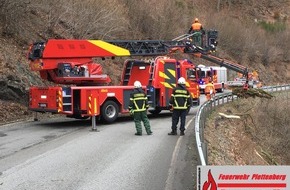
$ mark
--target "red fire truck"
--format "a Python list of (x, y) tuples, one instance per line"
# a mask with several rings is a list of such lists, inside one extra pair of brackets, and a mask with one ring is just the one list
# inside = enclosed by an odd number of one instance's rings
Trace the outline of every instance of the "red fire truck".
[[(149, 112), (157, 114), (164, 110), (169, 110), (169, 100), (171, 95), (172, 89), (176, 86), (178, 78), (182, 76), (186, 79), (186, 85), (191, 94), (195, 106), (199, 104), (199, 87), (197, 81), (197, 75), (196, 66), (188, 60), (177, 60), (166, 56), (173, 50), (180, 49), (183, 51), (190, 45), (187, 39), (191, 36), (183, 36), (182, 39), (171, 41), (150, 40), (114, 41), (90, 40), (63, 40), (51, 39), (45, 42), (38, 42), (31, 45), (28, 55), (31, 70), (38, 71), (43, 79), (56, 83), (58, 86), (36, 87), (31, 87), (29, 94), (29, 109), (36, 112), (48, 112), (67, 115), (68, 117), (79, 118), (87, 118), (91, 116), (97, 116), (107, 122), (114, 122), (119, 114), (128, 113), (129, 96), (133, 88), (133, 84), (135, 80), (139, 80), (143, 86), (147, 93), (150, 107)], [(159, 56), (154, 59), (139, 60), (135, 59), (128, 59), (125, 63), (120, 86), (109, 86), (110, 78), (108, 75), (102, 73), (102, 69), (101, 65), (93, 62), (94, 58), (118, 57), (116, 56)], [(214, 48), (213, 44), (205, 48)], [(212, 44), (213, 43), (212, 36), (209, 36)]]
[(216, 91), (219, 92), (223, 92), (227, 85), (227, 70), (225, 67), (211, 66), (198, 65), (199, 71), (199, 81), (198, 81), (201, 93), (204, 93), (205, 85), (211, 81), (212, 81)]
[[(193, 54), (195, 56), (206, 60), (219, 65), (220, 67), (219, 69), (211, 67), (209, 67), (209, 75), (210, 77), (214, 82), (219, 80), (218, 77), (218, 70), (222, 70), (229, 69), (235, 71), (240, 74), (239, 78), (235, 79), (235, 81), (229, 81), (223, 80), (227, 78), (225, 75), (225, 70), (224, 73), (220, 72), (221, 76), (224, 75), (221, 80), (226, 82), (222, 85), (219, 85), (223, 88), (217, 87), (216, 87), (221, 93), (225, 86), (229, 88), (243, 87), (244, 88), (247, 86), (251, 88), (258, 88), (262, 86), (262, 84), (258, 79), (258, 75), (257, 71), (251, 72), (250, 73), (248, 68), (242, 65), (220, 57), (209, 54), (204, 50), (201, 48), (195, 47)], [(199, 74), (199, 79), (203, 78), (203, 74)], [(208, 80), (204, 82), (208, 82), (210, 80)], [(217, 70), (214, 72), (212, 71)]]

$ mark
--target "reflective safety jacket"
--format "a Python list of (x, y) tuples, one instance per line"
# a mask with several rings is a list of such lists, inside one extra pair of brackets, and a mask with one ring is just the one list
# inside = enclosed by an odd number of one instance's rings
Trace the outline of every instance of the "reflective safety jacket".
[(173, 106), (173, 109), (186, 109), (191, 106), (192, 100), (189, 92), (184, 85), (178, 85), (177, 87), (173, 89), (169, 103)]
[(133, 92), (130, 95), (130, 97), (129, 110), (133, 110), (135, 112), (139, 112), (144, 111), (149, 108), (147, 96), (144, 91), (140, 88), (135, 88)]
[(202, 30), (202, 26), (201, 23), (195, 22), (197, 23), (193, 23), (192, 26), (192, 30), (194, 31), (198, 30)]
[(217, 82), (218, 78), (217, 75), (213, 75), (212, 79), (213, 77), (213, 82)]
[(215, 89), (214, 85), (210, 82), (207, 84), (206, 85), (204, 90), (205, 94), (215, 94)]

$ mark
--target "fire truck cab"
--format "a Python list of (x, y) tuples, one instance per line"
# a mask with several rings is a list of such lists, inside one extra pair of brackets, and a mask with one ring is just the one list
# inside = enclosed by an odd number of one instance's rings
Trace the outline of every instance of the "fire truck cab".
[(193, 105), (199, 105), (199, 87), (197, 83), (197, 74), (195, 65), (190, 61), (186, 59), (182, 60), (177, 60), (165, 56), (161, 56), (154, 59), (148, 60), (136, 60), (132, 59), (125, 62), (124, 67), (122, 78), (122, 85), (127, 86), (133, 85), (134, 81), (139, 80), (141, 84), (146, 86), (150, 109), (149, 111), (152, 113), (159, 113), (161, 110), (168, 109), (169, 105), (169, 101), (173, 88), (176, 87), (177, 82), (180, 77), (184, 77), (186, 80), (186, 86), (190, 93), (193, 101)]
[(215, 89), (218, 92), (223, 92), (224, 90), (227, 86), (227, 69), (224, 67), (210, 66), (198, 65), (199, 73), (198, 71), (198, 76), (199, 80), (198, 81), (201, 93), (204, 93), (205, 85), (211, 81), (213, 82)]

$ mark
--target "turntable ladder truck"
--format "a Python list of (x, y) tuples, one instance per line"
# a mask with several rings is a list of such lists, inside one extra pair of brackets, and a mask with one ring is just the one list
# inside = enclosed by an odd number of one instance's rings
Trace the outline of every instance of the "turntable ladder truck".
[[(120, 114), (128, 113), (128, 106), (130, 94), (133, 89), (133, 84), (135, 80), (139, 80), (147, 94), (150, 106), (149, 113), (157, 114), (164, 110), (170, 110), (169, 101), (172, 90), (176, 85), (178, 78), (182, 76), (186, 79), (186, 85), (191, 94), (194, 103), (198, 106), (200, 94), (197, 79), (197, 73), (195, 65), (187, 59), (182, 60), (178, 60), (165, 56), (178, 49), (184, 51), (188, 46), (192, 46), (191, 42), (186, 39), (170, 41), (154, 40), (72, 40), (50, 39), (45, 42), (37, 42), (31, 45), (28, 54), (29, 64), (32, 71), (38, 71), (42, 79), (55, 83), (57, 85), (41, 87), (34, 86), (29, 89), (29, 109), (36, 112), (49, 112), (55, 114), (63, 114), (69, 117), (81, 119), (96, 116), (109, 123), (114, 122)], [(155, 58), (145, 60), (129, 59), (125, 61), (123, 72), (121, 78), (121, 84), (117, 86), (112, 86), (108, 85), (111, 81), (110, 77), (102, 72), (102, 68), (100, 64), (94, 63), (95, 58), (131, 57), (132, 56), (153, 57)], [(209, 35), (208, 41), (214, 42), (214, 35)], [(210, 51), (214, 45), (206, 48)]]

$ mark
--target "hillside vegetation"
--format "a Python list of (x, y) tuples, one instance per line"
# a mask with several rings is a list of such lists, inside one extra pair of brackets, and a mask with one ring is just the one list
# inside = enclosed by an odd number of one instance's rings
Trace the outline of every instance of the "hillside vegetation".
[[(258, 1), (248, 0), (218, 0), (214, 1), (180, 0), (144, 0), (140, 1), (130, 0), (85, 0), (81, 1), (67, 0), (39, 0), (35, 1), (29, 0), (1, 0), (0, 5), (0, 103), (7, 110), (13, 101), (18, 106), (15, 113), (24, 114), (30, 114), (26, 110), (28, 87), (34, 85), (47, 85), (47, 81), (42, 81), (36, 72), (30, 71), (26, 57), (29, 44), (38, 41), (44, 41), (50, 38), (105, 39), (156, 39), (169, 40), (187, 32), (194, 18), (198, 17), (205, 29), (215, 29), (219, 31), (219, 42), (217, 54), (222, 57), (233, 60), (258, 71), (261, 81), (266, 85), (281, 83), (290, 83), (290, 60), (289, 25), (290, 5), (289, 0), (262, 0)], [(113, 84), (118, 84), (121, 77), (122, 59), (103, 61), (104, 69), (113, 79)], [(201, 60), (190, 57), (197, 64), (201, 63), (211, 65)], [(2, 118), (9, 120), (10, 116), (3, 113)]]
[[(253, 98), (241, 99), (223, 106), (217, 108), (209, 117), (205, 128), (205, 140), (208, 145), (208, 161), (210, 165), (290, 165), (290, 155), (289, 151), (290, 145), (290, 133), (289, 128), (290, 119), (289, 115), (290, 109), (290, 91), (284, 92), (274, 93), (274, 98), (270, 99), (262, 98)], [(228, 119), (222, 116), (218, 113), (224, 113), (228, 115), (236, 115), (242, 117), (239, 119)]]

